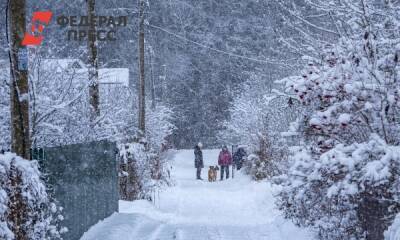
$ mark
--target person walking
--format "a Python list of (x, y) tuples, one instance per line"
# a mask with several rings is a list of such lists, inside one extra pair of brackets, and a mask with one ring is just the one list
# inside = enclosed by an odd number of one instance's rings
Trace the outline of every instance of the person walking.
[(233, 161), (235, 164), (237, 168), (237, 170), (240, 170), (242, 167), (244, 158), (248, 155), (247, 154), (243, 147), (239, 147), (237, 151), (234, 153), (233, 157)]
[(228, 149), (226, 145), (225, 144), (219, 154), (218, 161), (218, 165), (220, 165), (221, 171), (220, 175), (221, 177), (221, 181), (223, 180), (224, 176), (224, 171), (226, 174), (226, 179), (230, 178), (229, 177), (229, 167), (232, 163), (232, 158), (231, 154)]
[(204, 180), (201, 177), (201, 172), (202, 168), (204, 168), (203, 158), (202, 151), (202, 144), (200, 141), (194, 148), (195, 163), (196, 173), (196, 179), (199, 180)]

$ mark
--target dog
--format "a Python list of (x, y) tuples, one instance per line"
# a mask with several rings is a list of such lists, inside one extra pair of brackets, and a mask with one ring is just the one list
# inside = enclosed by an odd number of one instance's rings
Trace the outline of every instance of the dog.
[(217, 180), (218, 170), (219, 172), (219, 167), (217, 166), (210, 166), (208, 172), (208, 181), (210, 182), (214, 182)]
[(208, 172), (208, 180), (209, 182), (213, 182), (214, 180), (215, 178), (216, 180), (216, 175), (215, 177), (216, 173), (214, 167), (215, 166), (210, 166)]

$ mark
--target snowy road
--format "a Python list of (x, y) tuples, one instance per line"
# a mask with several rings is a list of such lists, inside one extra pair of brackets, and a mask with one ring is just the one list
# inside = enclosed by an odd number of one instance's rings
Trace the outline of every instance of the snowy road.
[[(235, 178), (227, 181), (210, 183), (205, 181), (194, 180), (195, 172), (193, 165), (193, 150), (178, 152), (175, 157), (172, 174), (176, 181), (176, 185), (160, 193), (160, 197), (157, 201), (155, 206), (145, 201), (125, 202), (120, 202), (120, 213), (116, 213), (110, 217), (92, 227), (80, 240), (219, 240), (313, 240), (312, 234), (303, 229), (298, 228), (280, 216), (280, 212), (274, 208), (274, 189), (266, 182), (256, 183), (249, 180), (247, 176), (236, 172)], [(209, 165), (216, 165), (218, 150), (206, 150), (203, 152), (206, 167), (202, 174), (203, 178), (206, 179), (206, 171)]]

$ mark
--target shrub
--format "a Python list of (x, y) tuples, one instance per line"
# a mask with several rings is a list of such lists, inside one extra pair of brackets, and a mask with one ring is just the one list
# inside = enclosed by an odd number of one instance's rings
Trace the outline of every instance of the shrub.
[(38, 163), (35, 161), (27, 161), (11, 153), (0, 154), (0, 238), (8, 240), (17, 239), (30, 239), (34, 240), (51, 239), (61, 239), (61, 235), (66, 229), (61, 229), (58, 224), (64, 218), (59, 214), (61, 209), (56, 207), (55, 203), (51, 201), (46, 191), (46, 187), (41, 179), (41, 174), (38, 168)]

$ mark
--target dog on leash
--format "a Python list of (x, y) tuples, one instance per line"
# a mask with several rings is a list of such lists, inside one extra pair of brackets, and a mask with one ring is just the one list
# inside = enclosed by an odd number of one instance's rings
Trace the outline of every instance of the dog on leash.
[(208, 172), (208, 181), (211, 182), (215, 182), (217, 178), (217, 172), (219, 169), (219, 167), (217, 166), (213, 167), (215, 166), (210, 166)]

